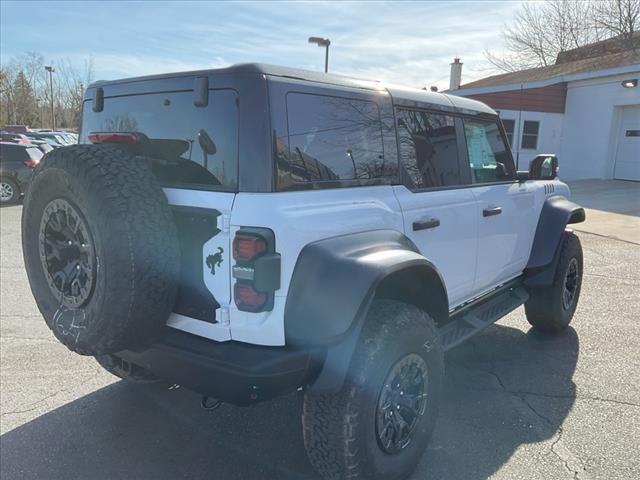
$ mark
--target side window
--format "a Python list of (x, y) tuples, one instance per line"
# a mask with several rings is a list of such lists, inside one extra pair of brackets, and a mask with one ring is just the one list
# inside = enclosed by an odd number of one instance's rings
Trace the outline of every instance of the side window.
[(514, 170), (507, 146), (500, 132), (498, 125), (495, 121), (464, 119), (464, 127), (471, 173), (472, 183), (486, 183), (510, 180), (514, 178)]
[(397, 109), (396, 114), (398, 131), (400, 158), (405, 170), (413, 184), (417, 188), (429, 188), (460, 185), (461, 181), (454, 117), (417, 110), (403, 109)]
[(539, 130), (539, 121), (523, 121), (523, 127), (521, 145), (521, 149), (537, 149), (538, 138)]
[(226, 191), (237, 189), (238, 165), (238, 112), (236, 91), (229, 89), (209, 90), (209, 104), (205, 107), (195, 107), (192, 92), (156, 93), (141, 95), (106, 98), (103, 112), (92, 112), (92, 102), (84, 102), (83, 125), (81, 143), (90, 143), (89, 135), (93, 132), (136, 132), (144, 134), (148, 139), (138, 145), (138, 152), (153, 160), (152, 166), (160, 182), (165, 186), (192, 187)]
[(362, 100), (339, 97), (289, 92), (286, 97), (288, 137), (288, 153), (283, 155), (284, 146), (280, 144), (276, 146), (278, 153), (278, 189), (294, 188), (296, 184), (314, 182), (328, 182), (378, 179), (394, 175), (397, 170), (385, 164), (380, 115), (377, 103)]
[(2, 144), (0, 146), (1, 156), (3, 160), (10, 162), (21, 162), (28, 159), (27, 151), (23, 146), (15, 144)]
[(514, 131), (515, 127), (515, 120), (511, 119), (502, 119), (502, 121), (505, 131), (506, 136), (510, 146), (513, 148)]

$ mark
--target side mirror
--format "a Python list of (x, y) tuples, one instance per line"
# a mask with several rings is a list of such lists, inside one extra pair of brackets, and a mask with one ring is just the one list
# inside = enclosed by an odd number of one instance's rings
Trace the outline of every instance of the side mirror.
[(530, 179), (530, 176), (529, 171), (517, 171), (516, 174), (518, 182), (523, 183), (521, 182), (525, 182)]
[(552, 180), (557, 177), (558, 165), (558, 160), (555, 154), (545, 154), (537, 156), (531, 161), (529, 171), (529, 178), (536, 180)]

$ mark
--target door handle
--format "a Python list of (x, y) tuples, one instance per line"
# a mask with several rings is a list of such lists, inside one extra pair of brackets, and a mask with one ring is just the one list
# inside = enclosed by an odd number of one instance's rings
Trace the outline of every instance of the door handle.
[(435, 218), (429, 218), (431, 219), (413, 222), (412, 226), (414, 231), (429, 229), (437, 227), (440, 225), (440, 220)]
[(488, 207), (483, 210), (483, 217), (488, 217), (498, 215), (502, 213), (502, 208), (500, 207)]

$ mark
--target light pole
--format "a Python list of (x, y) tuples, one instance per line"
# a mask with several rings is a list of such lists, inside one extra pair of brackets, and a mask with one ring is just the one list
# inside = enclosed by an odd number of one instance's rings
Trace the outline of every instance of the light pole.
[(52, 73), (56, 71), (55, 70), (52, 66), (45, 66), (45, 71), (49, 72), (50, 82), (50, 98), (51, 118), (52, 130), (56, 131), (55, 130), (55, 120), (54, 105), (53, 90), (53, 86)]
[(331, 39), (319, 37), (309, 37), (308, 40), (309, 43), (313, 43), (320, 47), (326, 47), (325, 54), (325, 73), (328, 72), (328, 63), (329, 47), (331, 43), (330, 40)]

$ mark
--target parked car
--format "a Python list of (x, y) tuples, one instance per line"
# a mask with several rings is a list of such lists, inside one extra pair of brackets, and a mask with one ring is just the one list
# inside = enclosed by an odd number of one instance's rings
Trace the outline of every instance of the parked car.
[(65, 145), (69, 145), (78, 143), (78, 139), (77, 135), (70, 132), (62, 131), (56, 131), (48, 129), (39, 129), (34, 131), (39, 134), (53, 135), (53, 136), (57, 137), (59, 141)]
[(30, 143), (38, 148), (45, 154), (53, 150), (54, 148), (50, 143), (45, 140), (35, 139), (30, 139)]
[(6, 125), (1, 128), (5, 131), (16, 133), (25, 133), (29, 131), (29, 127), (24, 125)]
[(32, 187), (39, 195), (27, 195), (22, 218), (23, 251), (31, 289), (46, 323), (60, 342), (81, 355), (93, 355), (108, 372), (134, 382), (166, 380), (202, 393), (205, 408), (215, 408), (222, 401), (244, 406), (298, 390), (304, 391), (302, 422), (304, 444), (312, 465), (327, 479), (406, 479), (422, 456), (436, 421), (443, 385), (444, 353), (523, 304), (528, 322), (541, 332), (554, 333), (567, 329), (577, 307), (583, 272), (581, 241), (565, 227), (584, 220), (584, 209), (569, 201), (569, 188), (557, 178), (558, 159), (553, 155), (537, 156), (527, 172), (517, 172), (498, 113), (482, 103), (461, 97), (313, 72), (252, 64), (215, 70), (95, 83), (85, 93), (80, 144), (49, 152), (36, 172)]
[(0, 204), (5, 205), (14, 204), (18, 202), (22, 194), (26, 193), (30, 182), (33, 170), (36, 167), (43, 155), (42, 151), (35, 146), (6, 142), (0, 142)]
[(22, 144), (27, 144), (31, 143), (30, 138), (23, 134), (5, 131), (1, 131), (0, 134), (0, 141), (5, 142), (15, 143)]
[(56, 132), (65, 139), (68, 145), (77, 144), (78, 142), (78, 137), (75, 135), (71, 133), (67, 132)]
[(68, 137), (64, 134), (60, 132), (47, 132), (45, 133), (41, 133), (41, 135), (46, 135), (50, 136), (54, 138), (62, 145), (68, 145), (72, 144), (72, 143)]
[(57, 138), (52, 134), (44, 134), (37, 132), (28, 132), (24, 135), (33, 140), (41, 140), (46, 142), (55, 149), (65, 145), (61, 139)]

